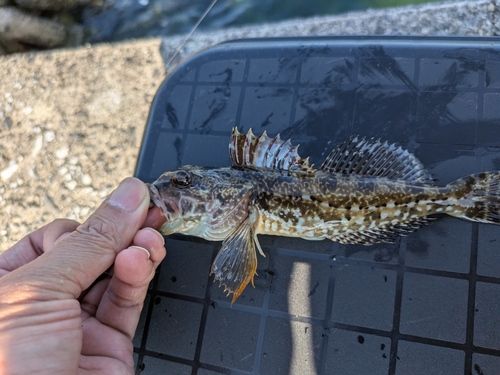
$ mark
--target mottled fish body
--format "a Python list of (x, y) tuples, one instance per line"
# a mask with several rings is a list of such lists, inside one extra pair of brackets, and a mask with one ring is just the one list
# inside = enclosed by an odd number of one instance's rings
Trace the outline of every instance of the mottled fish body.
[(351, 138), (334, 149), (319, 169), (314, 169), (307, 159), (299, 158), (297, 147), (279, 137), (271, 138), (264, 134), (258, 138), (250, 132), (241, 135), (234, 127), (229, 147), (232, 167), (212, 168), (186, 166), (176, 171), (167, 172), (149, 186), (153, 203), (160, 207), (167, 220), (160, 230), (164, 234), (181, 233), (224, 242), (212, 266), (212, 272), (235, 301), (255, 275), (257, 266), (256, 247), (263, 255), (256, 234), (267, 234), (317, 240), (328, 239), (345, 244), (371, 244), (383, 242), (393, 242), (398, 235), (406, 235), (431, 221), (434, 214), (445, 214), (473, 221), (498, 224), (500, 220), (500, 174), (496, 172), (484, 172), (465, 177), (443, 187), (433, 186), (429, 175), (415, 156), (397, 146), (379, 141)]

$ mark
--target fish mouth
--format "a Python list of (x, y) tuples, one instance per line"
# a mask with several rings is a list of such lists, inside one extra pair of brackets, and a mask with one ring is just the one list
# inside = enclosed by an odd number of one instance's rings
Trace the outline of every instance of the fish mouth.
[(166, 197), (162, 197), (160, 193), (154, 183), (146, 184), (150, 192), (150, 197), (151, 201), (150, 204), (150, 209), (154, 205), (159, 207), (163, 213), (167, 221), (173, 221), (180, 214), (178, 205), (172, 200)]

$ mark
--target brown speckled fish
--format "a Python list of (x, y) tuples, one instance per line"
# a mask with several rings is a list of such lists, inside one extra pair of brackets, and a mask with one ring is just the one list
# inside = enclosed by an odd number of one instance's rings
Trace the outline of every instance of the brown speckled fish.
[(279, 137), (271, 138), (264, 134), (258, 138), (250, 131), (244, 136), (234, 127), (229, 147), (232, 166), (213, 169), (191, 166), (165, 173), (149, 186), (152, 201), (161, 208), (167, 220), (160, 230), (164, 234), (181, 233), (216, 241), (223, 241), (222, 247), (213, 263), (211, 271), (235, 301), (256, 274), (257, 264), (256, 247), (263, 256), (256, 234), (267, 234), (317, 240), (328, 239), (345, 244), (370, 244), (393, 241), (399, 235), (406, 235), (429, 222), (429, 216), (443, 213), (472, 221), (498, 224), (500, 220), (500, 174), (496, 172), (484, 172), (468, 176), (442, 187), (433, 186), (423, 166), (412, 154), (392, 144), (352, 137), (333, 150), (319, 169), (314, 169), (308, 160), (299, 157), (297, 147)]

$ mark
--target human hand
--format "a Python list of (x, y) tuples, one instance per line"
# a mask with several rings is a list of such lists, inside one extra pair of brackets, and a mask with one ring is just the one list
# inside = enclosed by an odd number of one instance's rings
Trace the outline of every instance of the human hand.
[[(28, 235), (0, 256), (0, 374), (134, 374), (132, 339), (136, 329), (149, 283), (154, 275), (155, 269), (166, 254), (162, 235), (148, 226), (156, 227), (163, 221), (158, 210), (152, 209), (148, 214), (149, 194), (145, 185), (137, 179), (127, 178), (83, 224), (64, 219), (55, 221)], [(114, 263), (114, 275), (109, 279), (95, 281)]]

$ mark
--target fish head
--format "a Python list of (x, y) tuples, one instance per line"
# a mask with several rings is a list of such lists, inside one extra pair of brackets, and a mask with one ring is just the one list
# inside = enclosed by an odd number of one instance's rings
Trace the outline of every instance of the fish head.
[(182, 233), (200, 237), (210, 240), (223, 240), (231, 230), (248, 216), (248, 205), (251, 194), (251, 185), (242, 181), (236, 181), (229, 168), (210, 169), (201, 167), (185, 166), (178, 170), (165, 172), (154, 182), (148, 185), (152, 203), (159, 207), (167, 220), (160, 229), (161, 234), (168, 235), (174, 233)]

